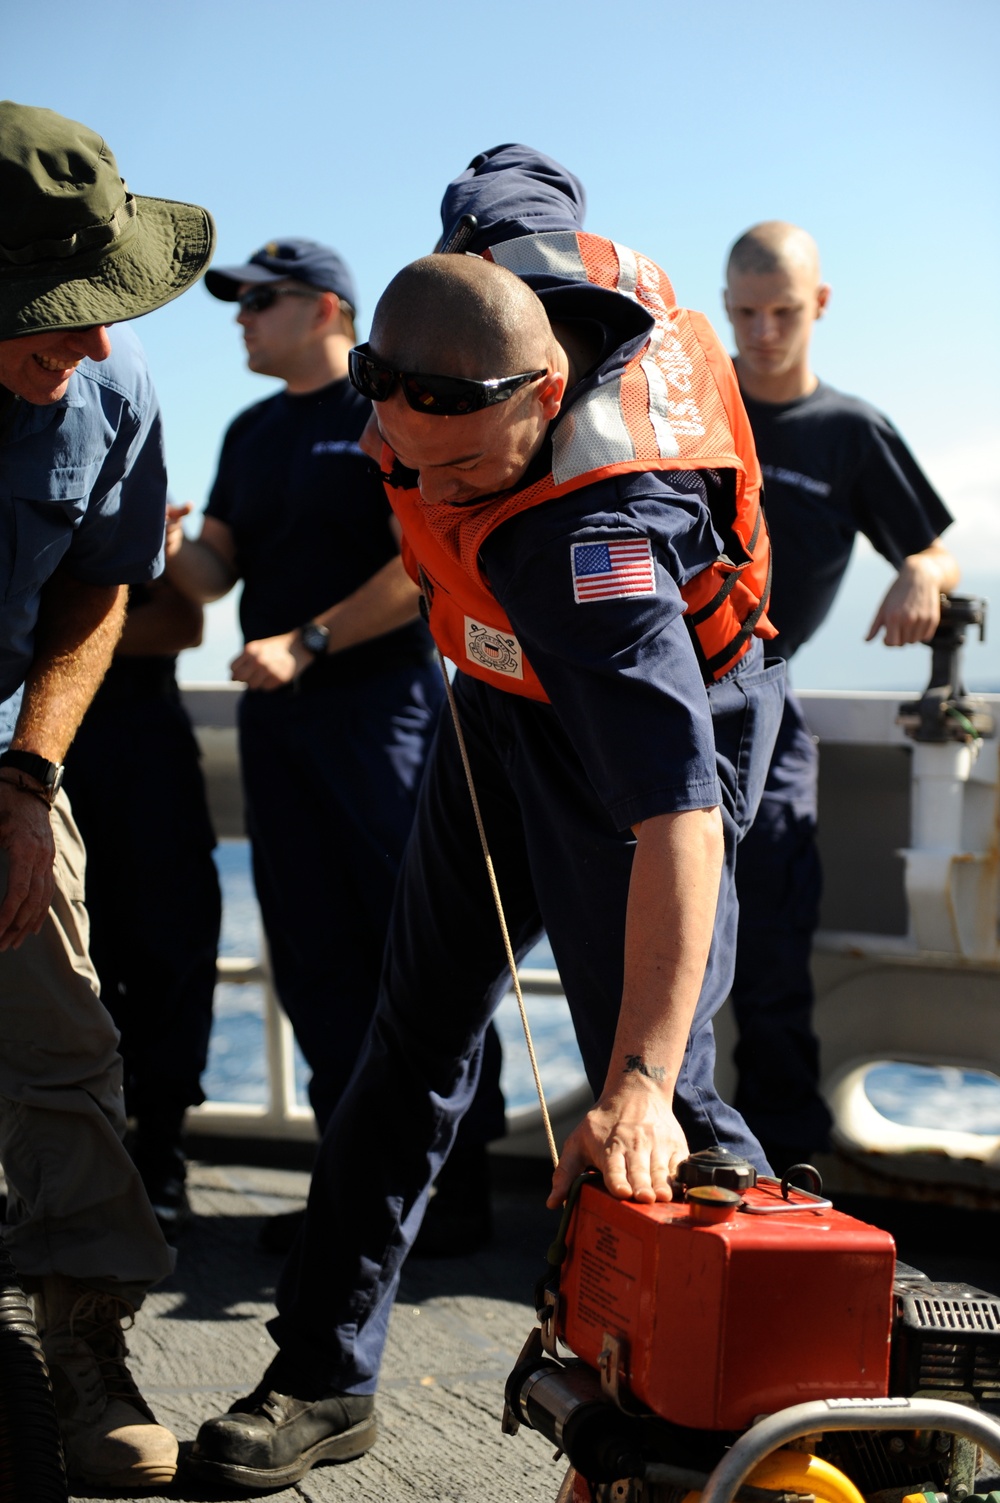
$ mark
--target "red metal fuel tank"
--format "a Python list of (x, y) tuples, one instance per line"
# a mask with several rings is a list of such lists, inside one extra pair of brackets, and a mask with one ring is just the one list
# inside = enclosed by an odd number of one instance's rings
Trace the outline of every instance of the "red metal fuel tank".
[(887, 1395), (895, 1247), (890, 1235), (791, 1190), (784, 1201), (777, 1184), (765, 1182), (738, 1195), (712, 1187), (689, 1191), (689, 1200), (648, 1206), (617, 1200), (597, 1185), (584, 1184), (570, 1223), (559, 1289), (558, 1334), (577, 1356), (598, 1368), (607, 1332), (621, 1342), (619, 1371), (628, 1391), (662, 1417), (680, 1425), (703, 1429), (742, 1430), (757, 1416), (821, 1397), (871, 1397)]

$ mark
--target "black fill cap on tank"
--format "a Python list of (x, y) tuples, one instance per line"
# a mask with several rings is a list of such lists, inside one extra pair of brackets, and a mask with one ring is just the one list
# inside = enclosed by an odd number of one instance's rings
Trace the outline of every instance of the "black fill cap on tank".
[(753, 1187), (757, 1181), (757, 1171), (749, 1161), (720, 1146), (716, 1146), (694, 1153), (680, 1163), (677, 1170), (677, 1181), (687, 1188), (697, 1186), (714, 1185), (735, 1191), (741, 1191)]

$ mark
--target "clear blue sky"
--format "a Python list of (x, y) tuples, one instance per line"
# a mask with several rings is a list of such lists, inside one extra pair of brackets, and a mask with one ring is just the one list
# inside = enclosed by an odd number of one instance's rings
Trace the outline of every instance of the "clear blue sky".
[[(263, 4), (258, 0), (130, 4), (109, 0), (97, 8), (53, 0), (42, 11), (12, 6), (4, 20), (0, 91), (82, 120), (106, 136), (135, 192), (202, 202), (217, 218), (220, 261), (237, 263), (274, 235), (304, 234), (336, 245), (353, 265), (360, 285), (362, 326), (390, 275), (434, 243), (442, 187), (477, 151), (503, 141), (523, 140), (561, 159), (583, 179), (589, 193), (588, 227), (643, 249), (666, 266), (683, 303), (706, 310), (726, 338), (718, 294), (725, 251), (734, 236), (755, 220), (780, 216), (804, 224), (819, 240), (834, 302), (815, 339), (816, 366), (826, 380), (874, 400), (897, 423), (957, 517), (948, 539), (963, 565), (966, 588), (993, 596), (995, 642), (969, 654), (970, 679), (1000, 689), (1000, 527), (998, 193), (1000, 9), (995, 0), (704, 0), (616, 6), (589, 0), (499, 3)], [(173, 491), (201, 506), (211, 482), (221, 433), (235, 411), (266, 394), (271, 383), (245, 372), (231, 310), (198, 288), (139, 324), (163, 403)], [(833, 618), (795, 665), (800, 687), (916, 687), (926, 675), (927, 653), (912, 648), (898, 654), (860, 642), (890, 571), (861, 547)], [(205, 648), (183, 660), (187, 678), (222, 677), (234, 640), (231, 604), (214, 607)]]

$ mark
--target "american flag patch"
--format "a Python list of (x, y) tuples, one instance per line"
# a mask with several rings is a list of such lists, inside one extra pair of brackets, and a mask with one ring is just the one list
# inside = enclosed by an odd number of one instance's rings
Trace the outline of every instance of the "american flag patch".
[(583, 603), (599, 600), (651, 595), (656, 594), (650, 541), (647, 537), (626, 540), (571, 544), (571, 559), (575, 603)]

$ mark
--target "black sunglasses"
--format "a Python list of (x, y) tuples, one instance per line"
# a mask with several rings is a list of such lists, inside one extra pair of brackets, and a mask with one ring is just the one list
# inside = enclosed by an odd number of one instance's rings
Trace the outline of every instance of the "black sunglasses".
[(374, 402), (386, 401), (398, 387), (412, 410), (432, 415), (465, 415), (507, 401), (517, 390), (547, 374), (546, 368), (505, 377), (480, 381), (457, 377), (395, 370), (374, 356), (368, 343), (351, 348), (348, 358), (350, 382), (359, 392)]
[(242, 312), (256, 314), (261, 313), (273, 306), (278, 297), (289, 296), (304, 298), (316, 298), (319, 292), (309, 292), (287, 287), (277, 287), (264, 285), (250, 289), (239, 296), (237, 300)]

